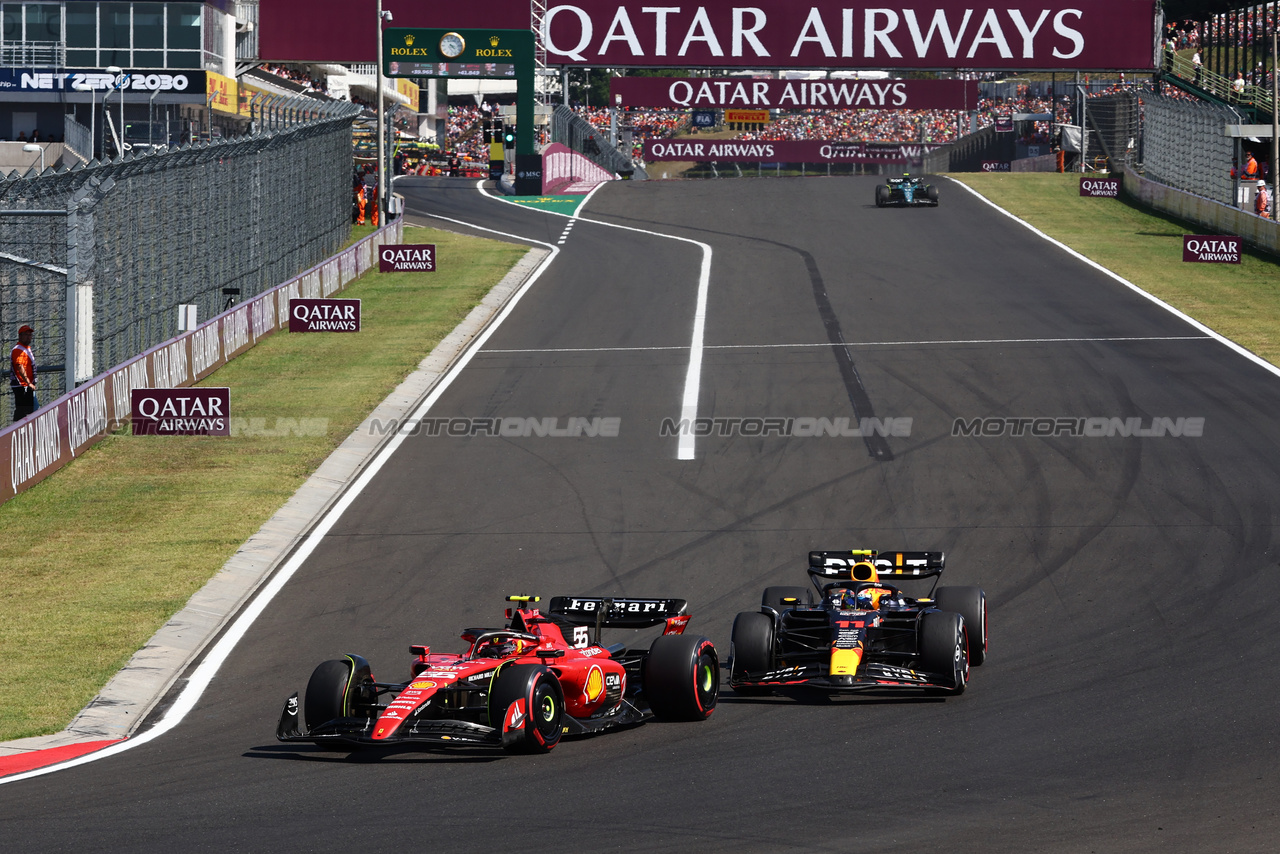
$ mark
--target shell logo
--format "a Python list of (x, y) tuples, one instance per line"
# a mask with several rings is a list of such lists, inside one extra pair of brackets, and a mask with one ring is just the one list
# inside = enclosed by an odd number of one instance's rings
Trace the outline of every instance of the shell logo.
[(599, 666), (593, 665), (589, 670), (587, 678), (584, 683), (584, 697), (589, 702), (594, 702), (601, 696), (604, 690), (604, 678), (602, 670)]
[(433, 681), (417, 681), (410, 683), (409, 688), (412, 689), (428, 689), (436, 687), (437, 683)]

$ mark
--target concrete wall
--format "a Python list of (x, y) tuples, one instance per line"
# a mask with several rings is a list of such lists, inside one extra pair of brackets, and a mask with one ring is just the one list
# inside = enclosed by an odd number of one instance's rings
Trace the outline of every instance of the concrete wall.
[[(39, 153), (22, 151), (23, 146), (30, 143), (14, 142), (0, 142), (0, 175), (6, 176), (15, 170), (23, 176), (33, 167), (38, 171), (41, 161)], [(43, 143), (38, 143), (44, 150), (44, 163), (46, 168), (59, 168), (72, 165), (79, 161), (72, 152), (66, 150), (63, 143)]]
[(1173, 188), (1144, 178), (1126, 167), (1124, 171), (1124, 191), (1130, 196), (1155, 209), (1203, 226), (1212, 233), (1240, 236), (1251, 247), (1280, 256), (1280, 225), (1274, 220), (1261, 218), (1250, 212), (1239, 210), (1217, 201)]
[(1011, 172), (1058, 172), (1058, 153), (1052, 153), (1035, 157), (1020, 158), (1011, 162)]

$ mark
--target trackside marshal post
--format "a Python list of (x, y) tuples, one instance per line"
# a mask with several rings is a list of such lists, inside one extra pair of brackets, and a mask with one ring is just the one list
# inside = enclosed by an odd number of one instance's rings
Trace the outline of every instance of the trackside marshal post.
[(380, 273), (399, 272), (434, 272), (436, 268), (436, 246), (432, 244), (401, 244), (397, 245), (383, 245), (379, 251), (379, 269)]

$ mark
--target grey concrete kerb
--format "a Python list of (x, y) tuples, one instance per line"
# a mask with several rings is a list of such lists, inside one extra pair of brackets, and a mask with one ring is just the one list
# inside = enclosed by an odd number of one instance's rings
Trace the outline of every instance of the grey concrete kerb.
[(547, 249), (531, 249), (466, 317), (321, 465), (288, 502), (230, 558), (221, 570), (168, 621), (61, 733), (0, 743), (0, 757), (84, 742), (130, 737), (194, 661), (252, 597), (395, 433), (370, 429), (373, 421), (403, 423), (430, 393), (465, 350), (491, 322), (549, 254)]

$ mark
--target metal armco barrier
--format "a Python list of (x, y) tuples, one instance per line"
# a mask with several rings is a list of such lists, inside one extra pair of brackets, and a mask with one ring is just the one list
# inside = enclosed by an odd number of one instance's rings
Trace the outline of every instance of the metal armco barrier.
[(399, 218), (348, 249), (301, 274), (221, 314), (192, 330), (156, 346), (100, 375), (37, 411), (33, 416), (0, 431), (0, 504), (34, 485), (68, 463), (130, 417), (130, 392), (136, 388), (174, 388), (188, 386), (207, 376), (272, 333), (288, 327), (288, 302), (294, 297), (323, 298), (342, 290), (347, 284), (377, 264), (378, 250), (384, 243), (402, 242), (403, 220)]

